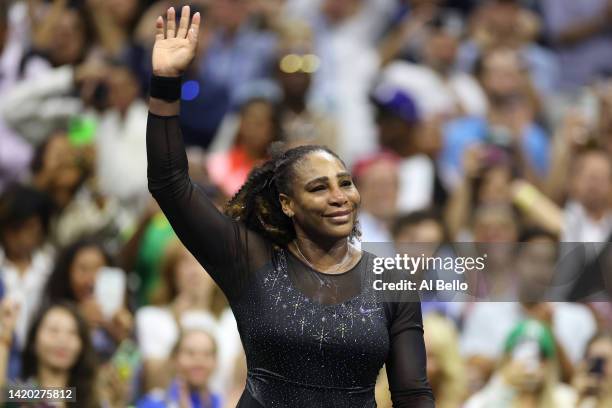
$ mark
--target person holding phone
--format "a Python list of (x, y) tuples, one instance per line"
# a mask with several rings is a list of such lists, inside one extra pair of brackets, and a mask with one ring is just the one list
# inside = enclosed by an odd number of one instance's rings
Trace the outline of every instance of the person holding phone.
[(501, 408), (524, 407), (559, 408), (576, 408), (576, 396), (573, 389), (559, 381), (558, 352), (553, 335), (549, 329), (537, 320), (524, 320), (516, 325), (506, 339), (504, 346), (504, 352), (498, 367), (485, 387), (468, 399), (464, 406), (466, 408), (485, 408), (492, 407)]
[(579, 395), (578, 408), (600, 408), (612, 406), (612, 332), (600, 332), (593, 337), (587, 347), (584, 360), (579, 366), (576, 374), (573, 380), (573, 384)]
[(375, 384), (379, 369), (386, 364), (392, 399), (395, 407), (432, 408), (434, 400), (427, 376), (420, 303), (416, 300), (404, 302), (382, 302), (372, 288), (373, 254), (358, 250), (351, 242), (359, 235), (356, 217), (361, 198), (342, 160), (333, 151), (321, 146), (302, 146), (273, 154), (271, 159), (253, 170), (245, 183), (229, 202), (223, 215), (189, 177), (187, 161), (179, 123), (181, 78), (195, 54), (201, 17), (196, 12), (190, 22), (190, 7), (184, 6), (177, 27), (174, 7), (167, 10), (167, 21), (160, 16), (156, 23), (156, 39), (152, 57), (153, 73), (147, 130), (148, 186), (179, 237), (225, 293), (234, 312), (246, 355), (248, 368), (246, 386), (238, 404), (239, 408), (332, 406), (339, 407), (375, 407)]
[(131, 334), (133, 323), (132, 315), (125, 305), (125, 273), (119, 269), (111, 268), (112, 262), (111, 258), (100, 242), (90, 238), (83, 238), (66, 247), (58, 254), (53, 271), (47, 283), (44, 293), (45, 304), (51, 304), (62, 301), (70, 301), (75, 303), (91, 330), (92, 341), (97, 354), (104, 359), (110, 358), (116, 350), (117, 346)]

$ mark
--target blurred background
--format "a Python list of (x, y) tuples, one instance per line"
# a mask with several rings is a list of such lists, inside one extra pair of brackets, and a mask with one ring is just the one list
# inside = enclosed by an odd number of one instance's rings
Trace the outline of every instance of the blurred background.
[[(254, 166), (266, 159), (270, 143), (325, 144), (338, 152), (350, 168), (363, 198), (360, 219), (364, 242), (453, 242), (518, 243), (598, 242), (586, 256), (589, 266), (607, 262), (599, 251), (612, 240), (612, 0), (194, 0), (189, 4), (204, 17), (197, 56), (182, 84), (180, 120), (188, 150), (191, 176), (220, 207), (236, 192)], [(78, 406), (141, 407), (234, 407), (245, 383), (246, 365), (233, 314), (221, 292), (179, 241), (147, 190), (145, 135), (150, 62), (156, 18), (178, 2), (142, 0), (0, 0), (0, 293), (3, 298), (0, 319), (0, 384), (78, 387)], [(576, 302), (453, 303), (434, 301), (423, 303), (429, 376), (439, 407), (612, 407), (612, 309), (608, 293), (612, 279), (603, 275), (595, 284), (578, 287), (571, 296)], [(556, 251), (497, 252), (492, 267), (497, 277), (488, 293), (503, 293), (513, 281), (509, 258), (527, 259), (526, 268), (556, 263)], [(377, 389), (379, 407), (391, 407), (383, 369)]]

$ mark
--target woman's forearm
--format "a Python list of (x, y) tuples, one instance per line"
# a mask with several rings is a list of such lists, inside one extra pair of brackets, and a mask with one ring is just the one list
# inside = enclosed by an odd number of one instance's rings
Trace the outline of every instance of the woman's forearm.
[(452, 194), (445, 210), (444, 216), (448, 227), (449, 234), (451, 239), (455, 240), (463, 228), (467, 225), (470, 213), (470, 203), (473, 192), (472, 186), (473, 184), (473, 179), (466, 174), (461, 184)]

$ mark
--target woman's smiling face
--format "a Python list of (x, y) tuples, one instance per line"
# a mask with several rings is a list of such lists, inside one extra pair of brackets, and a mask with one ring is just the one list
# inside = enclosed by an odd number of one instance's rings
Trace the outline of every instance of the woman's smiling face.
[(314, 151), (295, 164), (292, 180), (291, 195), (281, 193), (280, 198), (284, 213), (293, 218), (297, 233), (300, 230), (310, 237), (317, 237), (327, 240), (335, 240), (348, 237), (351, 233), (356, 222), (357, 212), (360, 202), (360, 195), (353, 182), (350, 174), (341, 161), (328, 152), (322, 151)]

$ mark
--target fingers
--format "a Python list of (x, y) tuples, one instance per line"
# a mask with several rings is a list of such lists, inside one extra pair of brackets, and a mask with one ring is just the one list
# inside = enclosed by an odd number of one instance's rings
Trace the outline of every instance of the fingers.
[(200, 24), (201, 17), (199, 12), (196, 12), (192, 19), (191, 26), (189, 30), (188, 37), (189, 40), (194, 43), (197, 42)]
[(167, 11), (167, 29), (166, 38), (171, 39), (171, 38), (175, 38), (176, 26), (176, 20), (174, 7), (170, 7)]
[(164, 26), (164, 21), (162, 16), (159, 16), (156, 21), (156, 32), (155, 39), (157, 40), (161, 40), (165, 39)]
[(190, 14), (190, 7), (188, 6), (183, 6), (180, 19), (178, 32), (177, 33), (177, 38), (181, 39), (186, 37), (189, 24)]

